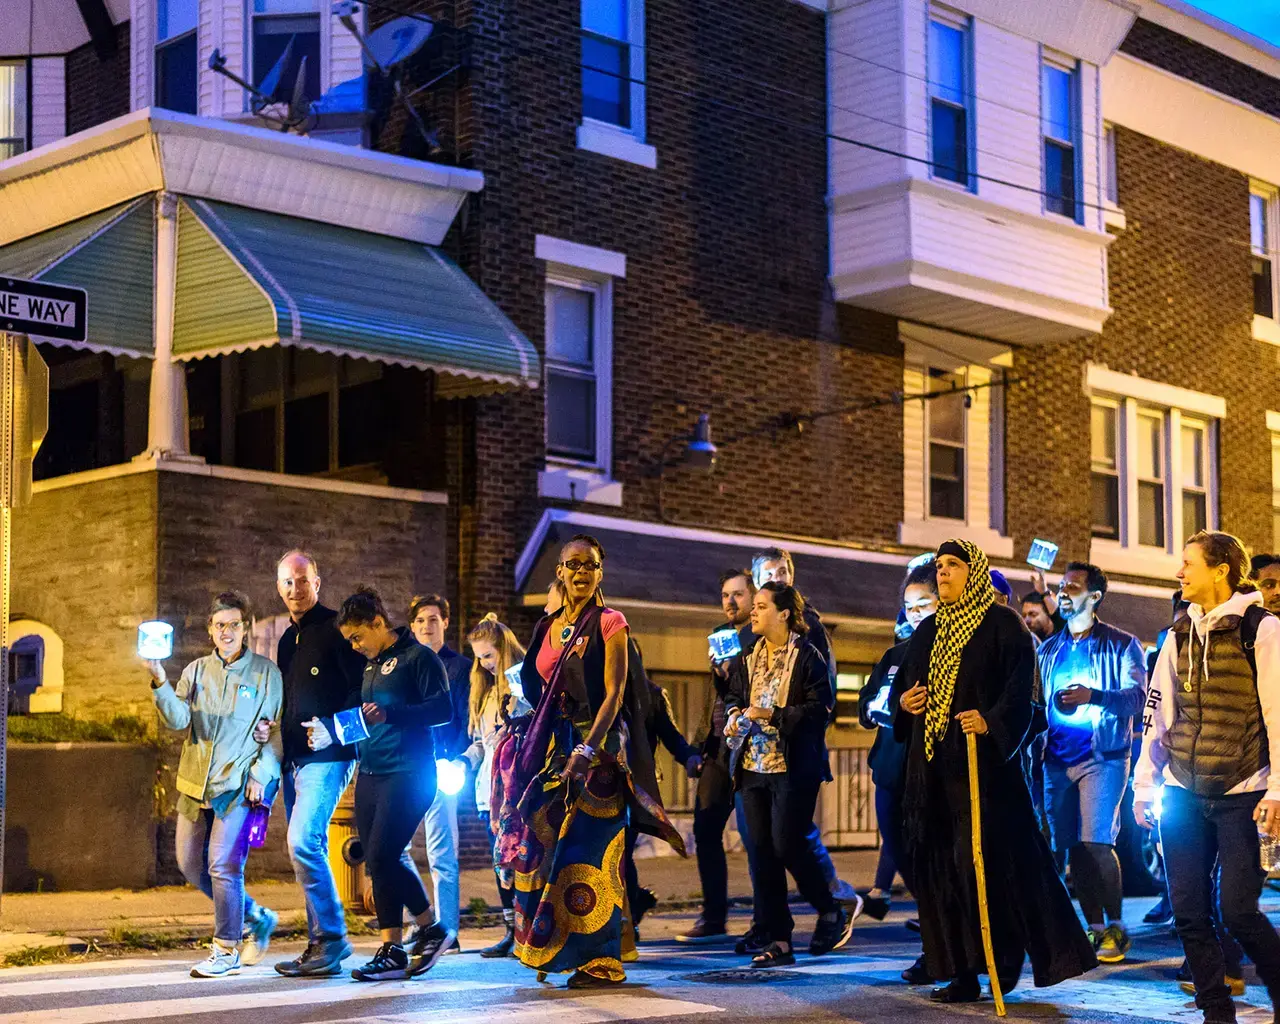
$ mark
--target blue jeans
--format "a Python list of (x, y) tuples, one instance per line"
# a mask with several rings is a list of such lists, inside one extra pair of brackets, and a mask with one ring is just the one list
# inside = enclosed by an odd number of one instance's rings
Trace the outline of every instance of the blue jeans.
[(296, 878), (304, 893), (309, 941), (330, 941), (343, 939), (346, 934), (345, 914), (328, 860), (328, 834), (329, 824), (340, 798), (349, 785), (355, 766), (351, 761), (290, 764), (283, 772), (283, 796), (288, 825), (288, 847)]
[(459, 926), (460, 908), (460, 892), (458, 850), (459, 838), (457, 814), (457, 796), (446, 794), (437, 788), (435, 797), (424, 818), (425, 846), (434, 888), (434, 903), (437, 920), (448, 929), (456, 932)]
[(244, 872), (248, 851), (248, 828), (249, 805), (243, 802), (228, 810), (224, 817), (218, 818), (212, 810), (201, 810), (195, 823), (179, 813), (176, 828), (176, 854), (179, 866), (186, 880), (213, 900), (215, 913), (214, 938), (226, 945), (234, 946), (241, 942), (245, 918), (256, 913), (256, 906), (244, 889)]

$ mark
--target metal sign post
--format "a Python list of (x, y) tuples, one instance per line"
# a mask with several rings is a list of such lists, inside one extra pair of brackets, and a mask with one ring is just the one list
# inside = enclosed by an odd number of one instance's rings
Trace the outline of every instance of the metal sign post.
[(10, 686), (9, 625), (12, 572), (12, 510), (30, 502), (32, 488), (32, 462), (47, 429), (49, 370), (30, 339), (19, 334), (0, 333), (0, 522), (0, 894), (3, 890), (7, 757), (7, 723)]

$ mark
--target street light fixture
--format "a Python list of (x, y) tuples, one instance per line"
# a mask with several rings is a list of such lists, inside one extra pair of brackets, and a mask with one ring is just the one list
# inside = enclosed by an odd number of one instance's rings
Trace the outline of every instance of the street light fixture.
[[(668, 467), (685, 463), (701, 470), (711, 470), (715, 465), (717, 449), (711, 438), (710, 418), (708, 413), (701, 413), (691, 435), (678, 436), (671, 439), (664, 445), (662, 457), (657, 467), (659, 519), (668, 523), (665, 507), (665, 472)], [(673, 458), (672, 449), (684, 444), (684, 451)]]

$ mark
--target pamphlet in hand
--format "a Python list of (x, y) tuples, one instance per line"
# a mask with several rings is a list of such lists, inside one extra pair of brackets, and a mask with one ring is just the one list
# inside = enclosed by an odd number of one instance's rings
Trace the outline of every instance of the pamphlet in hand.
[(335, 737), (339, 745), (352, 744), (368, 738), (369, 731), (360, 707), (337, 712), (334, 717)]

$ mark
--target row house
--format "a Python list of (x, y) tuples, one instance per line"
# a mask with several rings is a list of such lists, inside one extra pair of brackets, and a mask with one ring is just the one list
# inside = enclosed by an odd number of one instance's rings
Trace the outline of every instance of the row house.
[[(1112, 575), (1105, 614), (1151, 643), (1164, 622), (1183, 538), (1204, 525), (1232, 529), (1258, 550), (1280, 547), (1280, 306), (1275, 238), (1280, 228), (1280, 51), (1177, 0), (1079, 0), (1039, 6), (1002, 0), (704, 0), (404, 0), (330, 5), (305, 0), (67, 0), (1, 43), (0, 271), (89, 288), (90, 342), (42, 349), (53, 371), (52, 421), (33, 504), (17, 518), (15, 609), (64, 638), (66, 706), (94, 710), (140, 704), (130, 654), (137, 620), (159, 615), (180, 624), (180, 657), (200, 649), (207, 592), (235, 583), (273, 614), (272, 561), (293, 542), (316, 550), (330, 601), (367, 579), (402, 604), (413, 591), (443, 588), (455, 605), (455, 631), (494, 609), (525, 633), (540, 609), (562, 540), (589, 531), (606, 546), (606, 592), (632, 623), (653, 677), (670, 687), (683, 723), (695, 728), (705, 690), (705, 636), (717, 623), (717, 575), (771, 544), (793, 551), (799, 584), (831, 625), (840, 671), (836, 774), (823, 821), (832, 842), (859, 842), (875, 825), (858, 773), (867, 739), (852, 721), (855, 692), (891, 636), (900, 582), (908, 559), (958, 533), (979, 541), (1021, 590), (1030, 584), (1024, 556), (1037, 536)], [(395, 55), (397, 32), (419, 47), (388, 71), (362, 59), (361, 36)], [(708, 434), (718, 451), (714, 470), (687, 457), (689, 441)], [(221, 69), (272, 92), (265, 109)], [(672, 803), (689, 798), (677, 772), (667, 772)], [(21, 28), (26, 4), (0, 2)]]

